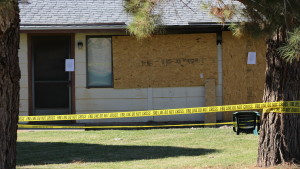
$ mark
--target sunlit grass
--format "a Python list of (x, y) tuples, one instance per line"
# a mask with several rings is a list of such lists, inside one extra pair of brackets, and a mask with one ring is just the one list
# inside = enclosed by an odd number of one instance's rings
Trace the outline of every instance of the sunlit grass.
[(17, 167), (22, 169), (41, 168), (65, 168), (69, 169), (78, 168), (111, 168), (122, 169), (151, 168), (155, 169), (160, 168), (190, 169), (199, 168), (241, 168), (254, 167), (256, 162), (258, 136), (251, 134), (243, 134), (238, 136), (230, 129), (200, 128), (192, 129), (166, 129), (144, 130), (110, 130), (88, 131), (46, 131), (18, 132), (18, 144)]

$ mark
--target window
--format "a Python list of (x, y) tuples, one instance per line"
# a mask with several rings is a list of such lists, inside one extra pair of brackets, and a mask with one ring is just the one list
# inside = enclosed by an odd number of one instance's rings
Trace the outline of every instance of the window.
[(112, 48), (111, 37), (87, 37), (87, 86), (88, 88), (95, 87), (111, 87), (113, 86), (112, 75)]

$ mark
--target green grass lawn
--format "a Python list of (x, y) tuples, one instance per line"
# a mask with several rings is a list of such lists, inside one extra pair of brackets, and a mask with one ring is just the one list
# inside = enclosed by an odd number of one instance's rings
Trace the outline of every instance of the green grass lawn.
[(237, 136), (231, 129), (211, 128), (188, 128), (183, 129), (164, 129), (142, 130), (109, 130), (87, 131), (66, 131), (50, 130), (18, 131), (17, 158), (17, 168), (26, 169), (43, 168), (56, 169), (74, 169), (78, 168), (91, 169), (105, 168), (126, 169), (136, 169), (140, 168), (153, 169), (163, 168), (174, 169), (216, 168), (251, 168), (255, 166), (257, 153), (258, 137), (252, 134), (244, 134)]

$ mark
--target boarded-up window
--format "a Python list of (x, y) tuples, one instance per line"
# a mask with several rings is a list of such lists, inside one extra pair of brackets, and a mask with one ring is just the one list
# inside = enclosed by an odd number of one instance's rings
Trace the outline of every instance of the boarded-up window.
[(95, 87), (111, 87), (113, 86), (112, 75), (112, 56), (111, 37), (87, 37), (87, 86), (88, 88)]
[(131, 36), (112, 36), (113, 44), (114, 84), (114, 88), (129, 88), (178, 87), (205, 86), (205, 79), (217, 79), (218, 75), (218, 64), (217, 55), (216, 34), (214, 33), (203, 34), (199, 34), (155, 35), (150, 38), (139, 41)]

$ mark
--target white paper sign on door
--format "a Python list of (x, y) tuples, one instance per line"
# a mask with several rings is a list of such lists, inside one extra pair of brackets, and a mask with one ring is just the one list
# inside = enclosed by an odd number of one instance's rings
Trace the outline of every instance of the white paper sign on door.
[(65, 71), (69, 72), (73, 72), (75, 68), (74, 61), (74, 59), (66, 59), (65, 62)]

